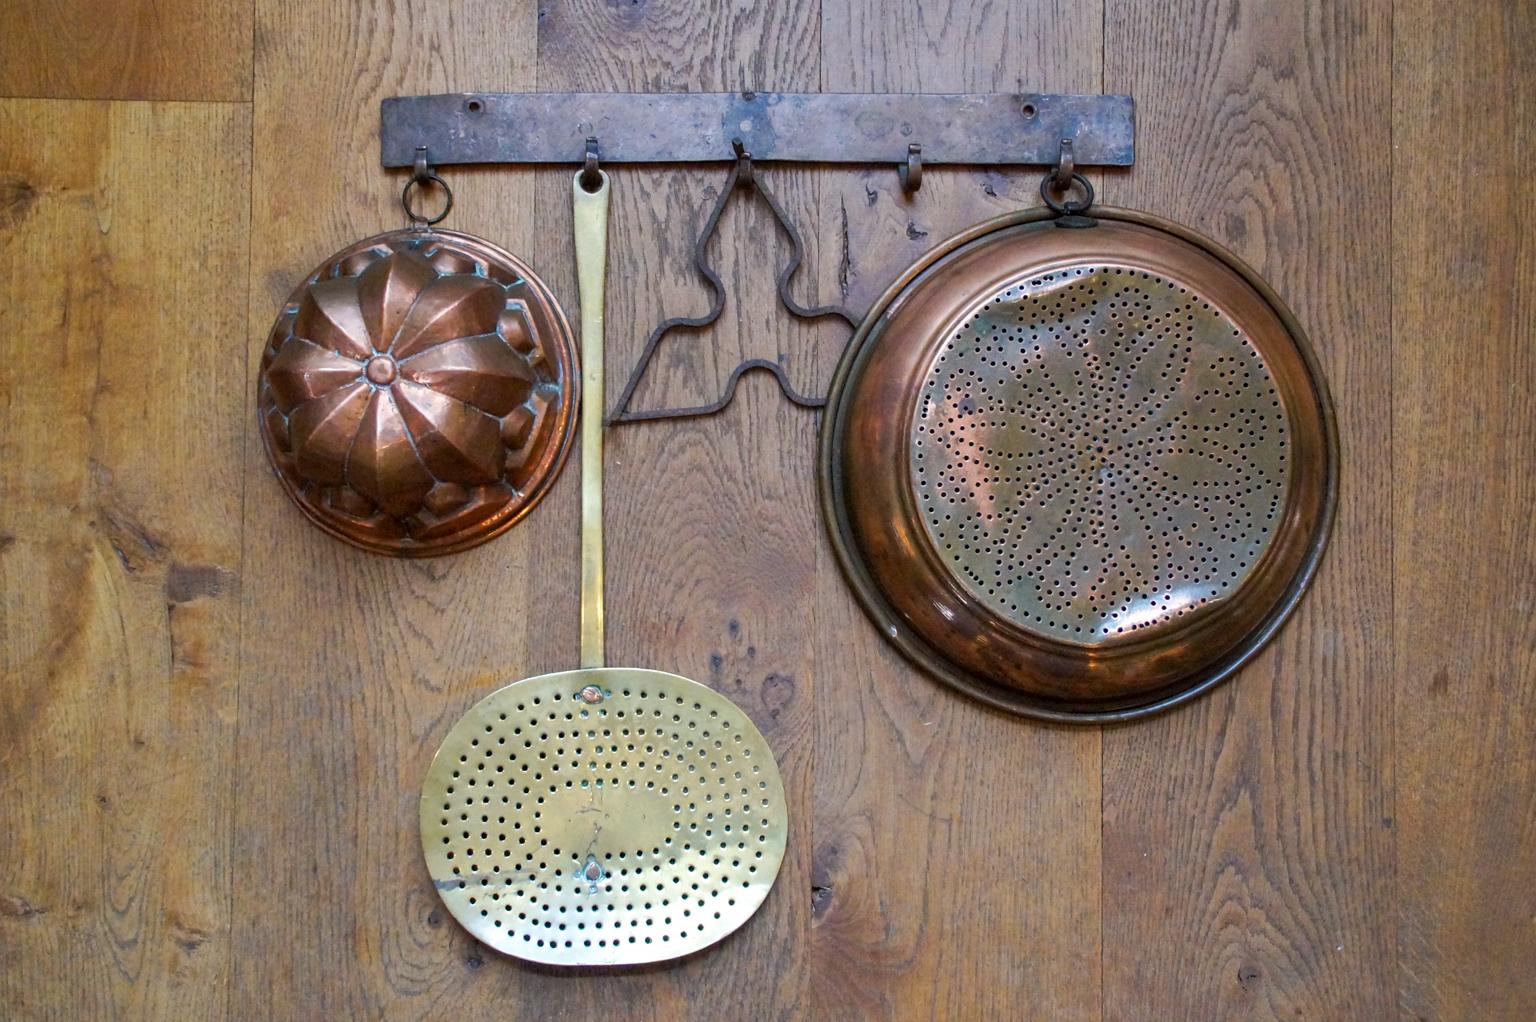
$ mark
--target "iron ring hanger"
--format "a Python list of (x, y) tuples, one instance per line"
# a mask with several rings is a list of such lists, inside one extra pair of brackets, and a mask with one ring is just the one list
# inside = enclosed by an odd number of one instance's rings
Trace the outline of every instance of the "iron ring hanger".
[[(400, 200), (404, 212), (413, 230), (426, 230), (445, 219), (452, 210), (454, 200), (452, 191), (446, 182), (432, 167), (429, 161), (427, 146), (418, 146), (415, 151), (412, 174), (402, 189)], [(444, 195), (444, 207), (434, 216), (420, 214), (414, 207), (412, 201), (413, 190), (424, 190), (435, 185)]]

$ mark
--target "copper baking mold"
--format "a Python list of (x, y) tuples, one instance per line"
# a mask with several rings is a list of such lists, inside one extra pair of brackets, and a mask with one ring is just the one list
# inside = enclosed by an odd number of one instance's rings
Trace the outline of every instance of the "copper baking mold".
[(259, 429), (275, 475), (305, 516), (330, 534), (372, 552), (414, 557), (461, 551), (496, 536), (518, 521), (547, 491), (571, 447), (579, 399), (573, 331), (548, 287), (519, 258), (481, 239), (444, 229), (391, 231), (353, 244), (321, 264), (290, 296), (271, 331), (260, 365), (258, 404)]

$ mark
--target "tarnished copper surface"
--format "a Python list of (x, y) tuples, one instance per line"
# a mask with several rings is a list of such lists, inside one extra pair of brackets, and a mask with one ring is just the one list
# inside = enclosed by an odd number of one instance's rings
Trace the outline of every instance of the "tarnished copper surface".
[(1040, 210), (1001, 218), (940, 246), (892, 288), (865, 321), (837, 373), (822, 440), (823, 502), (838, 554), (864, 605), (891, 640), (937, 676), (1000, 706), (1059, 719), (1115, 719), (1168, 706), (1226, 677), (1279, 626), (1309, 579), (1326, 539), (1335, 491), (1336, 444), (1326, 390), (1299, 327), (1261, 281), (1212, 243), (1139, 215), (1095, 209), (1096, 227), (1062, 228)]
[(571, 328), (547, 287), (522, 261), (483, 240), (450, 231), (398, 230), (358, 242), (324, 262), (290, 296), (272, 329), (261, 365), (257, 405), (261, 431), (275, 473), (303, 512), (329, 533), (366, 549), (399, 556), (437, 555), (473, 546), (507, 529), (544, 494), (570, 448), (577, 404), (576, 358)]

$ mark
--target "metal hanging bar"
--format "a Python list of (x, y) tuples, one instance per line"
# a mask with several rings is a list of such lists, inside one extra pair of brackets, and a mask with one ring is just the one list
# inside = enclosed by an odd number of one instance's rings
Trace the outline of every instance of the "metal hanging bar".
[[(475, 93), (386, 98), (381, 109), (381, 160), (386, 167), (415, 167), (412, 183), (421, 179), (428, 151), (433, 164), (583, 164), (577, 179), (591, 187), (602, 178), (598, 164), (735, 162), (695, 245), (695, 267), (712, 292), (710, 308), (701, 316), (672, 317), (655, 328), (607, 420), (609, 424), (712, 415), (730, 404), (741, 376), (756, 371), (772, 374), (786, 398), (800, 407), (822, 408), (824, 397), (797, 393), (778, 362), (756, 357), (736, 365), (718, 398), (705, 405), (637, 410), (629, 405), (661, 342), (674, 331), (699, 332), (718, 320), (727, 301), (723, 282), (708, 261), (707, 247), (727, 203), (738, 189), (752, 191), (766, 202), (791, 246), (791, 256), (776, 278), (779, 300), (788, 313), (800, 319), (838, 318), (853, 328), (857, 317), (839, 306), (801, 307), (789, 293), (789, 284), (804, 256), (800, 237), (781, 205), (755, 174), (753, 162), (894, 163), (903, 189), (910, 197), (921, 188), (926, 165), (1051, 165), (1041, 188), (1046, 202), (1073, 221), (1092, 201), (1092, 190), (1076, 166), (1130, 165), (1134, 160), (1134, 105), (1130, 96), (1021, 93), (973, 94), (801, 94), (748, 92), (703, 94), (577, 93)], [(1083, 188), (1084, 200), (1066, 199), (1074, 182)]]
[(758, 162), (883, 163), (917, 168), (939, 165), (1056, 165), (1061, 138), (1074, 139), (1074, 158), (1078, 166), (1126, 166), (1134, 161), (1134, 104), (1130, 96), (1027, 93), (953, 94), (886, 94), (782, 93), (745, 91), (728, 93), (464, 93), (384, 99), (381, 110), (381, 156), (384, 167), (411, 167), (417, 147), (428, 146), (434, 165), (571, 163), (583, 160), (588, 137), (600, 138), (603, 164), (725, 162), (733, 159), (729, 141), (738, 137)]

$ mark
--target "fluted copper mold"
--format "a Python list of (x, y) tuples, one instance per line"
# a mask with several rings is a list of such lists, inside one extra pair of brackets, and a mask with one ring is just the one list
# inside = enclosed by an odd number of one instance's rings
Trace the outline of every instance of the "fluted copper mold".
[(326, 532), (365, 549), (396, 556), (426, 556), (465, 550), (508, 529), (544, 495), (568, 453), (574, 432), (578, 377), (572, 330), (548, 287), (518, 258), (478, 238), (445, 230), (397, 230), (360, 241), (328, 259), (292, 293), (274, 324), (261, 363), (258, 398), (259, 426), (274, 472), (298, 507)]
[(1057, 224), (1041, 209), (982, 224), (930, 252), (885, 294), (861, 326), (837, 371), (824, 422), (820, 465), (824, 513), (843, 568), (865, 608), (889, 640), (931, 674), (998, 707), (1055, 720), (1120, 720), (1175, 705), (1228, 677), (1277, 630), (1305, 590), (1326, 542), (1336, 494), (1337, 441), (1325, 383), (1301, 328), (1272, 291), (1237, 259), (1206, 239), (1150, 216), (1095, 208), (1092, 221)]

